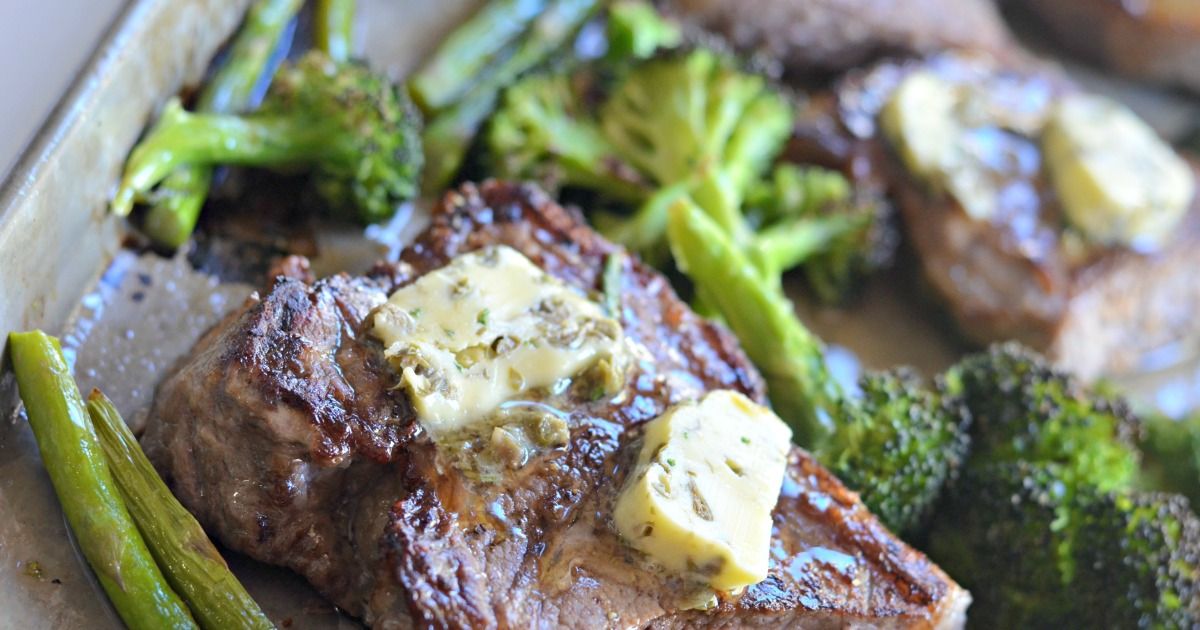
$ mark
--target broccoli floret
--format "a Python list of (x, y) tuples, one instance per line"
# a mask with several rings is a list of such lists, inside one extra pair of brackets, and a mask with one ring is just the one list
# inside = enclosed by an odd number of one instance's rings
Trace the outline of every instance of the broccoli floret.
[(159, 121), (131, 154), (112, 208), (119, 214), (127, 214), (135, 199), (147, 197), (161, 180), (178, 167), (229, 164), (286, 169), (311, 169), (315, 188), (332, 209), (367, 223), (391, 218), (400, 203), (415, 196), (422, 159), (418, 118), (406, 95), (389, 81), (358, 64), (335, 64), (320, 52), (311, 52), (293, 66), (280, 70), (260, 110), (244, 116), (186, 112), (176, 99), (168, 104)]
[(1073, 547), (1075, 578), (1071, 585), (1071, 595), (1082, 599), (1086, 603), (1078, 607), (1077, 619), (1081, 627), (1193, 628), (1200, 624), (1200, 522), (1184, 497), (1172, 494), (1127, 492), (1123, 493), (1103, 493), (1081, 499), (1073, 517), (1076, 521)]
[(902, 532), (912, 531), (921, 522), (949, 480), (953, 479), (966, 451), (966, 415), (953, 398), (925, 390), (909, 372), (868, 376), (861, 381), (858, 396), (845, 392), (829, 371), (821, 342), (796, 317), (793, 308), (776, 283), (768, 282), (752, 259), (711, 217), (684, 198), (671, 206), (667, 230), (669, 242), (679, 268), (691, 278), (700, 297), (719, 312), (764, 375), (775, 411), (793, 428), (795, 442), (811, 450), (865, 498), (866, 504), (890, 527)]
[[(756, 182), (748, 193), (746, 214), (751, 223), (762, 227), (764, 241), (774, 227), (799, 219), (810, 225), (819, 225), (830, 231), (828, 237), (804, 257), (787, 261), (801, 266), (810, 287), (818, 299), (827, 304), (838, 304), (846, 301), (866, 276), (890, 264), (899, 241), (894, 225), (888, 219), (890, 208), (882, 197), (853, 190), (845, 177), (840, 173), (818, 167), (782, 164), (775, 167), (769, 178)], [(783, 270), (794, 265), (785, 263)]]
[(501, 106), (491, 120), (487, 133), (490, 166), (495, 173), (506, 178), (536, 180), (552, 190), (564, 186), (575, 186), (594, 189), (621, 201), (640, 202), (648, 196), (651, 187), (643, 175), (622, 160), (590, 116), (582, 90), (571, 74), (541, 74), (519, 81), (505, 91)]
[(1121, 399), (1086, 387), (1017, 344), (1003, 344), (964, 360), (946, 374), (949, 391), (961, 395), (972, 416), (972, 452), (966, 472), (946, 505), (940, 507), (929, 535), (931, 555), (973, 592), (972, 620), (984, 627), (1193, 627), (1200, 622), (1200, 524), (1182, 496), (1139, 491), (1139, 423)]
[(1138, 483), (1147, 487), (1186, 495), (1193, 505), (1200, 505), (1200, 413), (1178, 420), (1158, 414), (1143, 415), (1143, 438), (1139, 445), (1144, 456), (1142, 476)]
[(1006, 462), (969, 466), (938, 511), (927, 534), (926, 550), (938, 565), (971, 592), (973, 601), (969, 614), (972, 627), (999, 628), (1071, 627), (1071, 606), (1063, 572), (1070, 562), (1067, 532), (1060, 526), (1074, 489), (1062, 482), (1056, 466)]
[(934, 522), (928, 550), (935, 561), (970, 590), (974, 599), (970, 616), (972, 625), (985, 628), (1115, 627), (1184, 628), (1200, 623), (1200, 523), (1181, 496), (1127, 491), (1106, 492), (1090, 484), (1072, 485), (1061, 465), (1020, 462), (972, 463)]
[(791, 132), (792, 110), (781, 96), (769, 89), (761, 77), (742, 73), (716, 54), (705, 50), (697, 50), (690, 54), (654, 59), (639, 65), (618, 85), (601, 109), (598, 123), (619, 155), (661, 186), (706, 176), (711, 168), (728, 172), (743, 196), (752, 178), (764, 172)]
[(763, 78), (738, 71), (728, 60), (706, 49), (649, 59), (630, 68), (605, 95), (595, 95), (589, 69), (561, 75), (532, 75), (509, 88), (488, 128), (486, 143), (493, 172), (505, 178), (532, 178), (558, 185), (583, 187), (639, 209), (631, 217), (599, 219), (598, 224), (609, 237), (641, 253), (661, 249), (667, 214), (663, 196), (679, 191), (691, 197), (726, 229), (748, 234), (740, 208), (751, 183), (761, 176), (790, 133), (792, 113), (785, 99), (767, 86)]
[(1004, 343), (964, 359), (946, 374), (950, 390), (962, 396), (973, 417), (973, 461), (1019, 461), (1060, 464), (1069, 481), (1093, 484), (1103, 490), (1128, 487), (1137, 475), (1140, 457), (1137, 447), (1138, 422), (1122, 399), (1104, 396), (1089, 390), (1071, 376), (1053, 368), (1044, 358), (1016, 343)]
[(653, 6), (646, 2), (638, 0), (619, 0), (612, 3), (608, 10), (607, 36), (608, 40), (607, 57), (611, 60), (642, 59), (651, 57), (657, 50), (674, 48), (682, 42), (682, 33), (678, 24), (661, 16)]
[(889, 526), (902, 533), (913, 532), (924, 523), (944, 487), (955, 478), (966, 457), (969, 443), (966, 430), (968, 416), (960, 402), (939, 392), (925, 389), (915, 373), (905, 368), (890, 372), (868, 374), (860, 380), (861, 398), (843, 398), (838, 402), (833, 434), (814, 453), (847, 485), (858, 490), (864, 502)]

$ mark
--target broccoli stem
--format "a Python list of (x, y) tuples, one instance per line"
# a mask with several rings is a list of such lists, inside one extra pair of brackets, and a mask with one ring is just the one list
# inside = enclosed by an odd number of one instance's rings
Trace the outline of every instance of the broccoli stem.
[(596, 215), (596, 225), (606, 237), (638, 253), (652, 264), (660, 262), (663, 257), (659, 247), (666, 232), (669, 206), (688, 195), (691, 185), (687, 181), (656, 190), (642, 203), (634, 213), (626, 218), (620, 218), (610, 215)]
[(773, 405), (780, 414), (793, 427), (796, 443), (810, 448), (823, 442), (833, 432), (832, 415), (842, 397), (841, 389), (828, 373), (820, 341), (799, 322), (790, 303), (777, 286), (770, 286), (759, 269), (714, 220), (688, 200), (680, 200), (670, 207), (667, 229), (668, 242), (677, 264), (691, 279), (706, 302), (716, 308), (740, 340), (744, 349), (765, 376)]
[[(467, 150), (482, 124), (495, 109), (502, 90), (527, 71), (543, 63), (578, 30), (598, 6), (598, 0), (559, 0), (549, 3), (518, 42), (511, 54), (474, 79), (475, 84), (459, 93), (460, 100), (442, 102), (440, 111), (427, 126), (423, 139), (426, 155), (427, 170), (423, 175), (423, 185), (426, 190), (440, 190), (448, 184), (461, 166)], [(415, 98), (421, 99), (422, 75), (418, 74), (409, 84)], [(444, 46), (451, 46), (455, 37), (464, 29), (474, 28), (470, 22), (459, 29)], [(491, 5), (481, 13), (485, 13), (498, 5)]]
[[(249, 106), (285, 31), (302, 4), (302, 0), (261, 0), (251, 8), (231, 47), (226, 63), (217, 71), (199, 95), (196, 105), (197, 111), (222, 113), (240, 111)], [(164, 180), (145, 219), (143, 229), (150, 238), (160, 245), (174, 249), (185, 243), (194, 229), (209, 189), (213, 169), (205, 164), (178, 169)]]
[(130, 512), (151, 552), (174, 589), (181, 594), (205, 630), (241, 629), (270, 629), (274, 626), (231, 572), (223, 559), (194, 517), (178, 502), (154, 469), (112, 402), (97, 389), (88, 396), (87, 407), (113, 477)]
[(760, 230), (753, 238), (751, 249), (763, 269), (765, 278), (777, 278), (785, 271), (803, 263), (811, 257), (824, 251), (831, 242), (855, 229), (859, 222), (848, 217), (835, 216), (818, 218), (799, 217), (782, 221)]
[(188, 113), (175, 98), (168, 103), (156, 128), (132, 153), (128, 161), (125, 174), (112, 204), (113, 210), (118, 215), (128, 214), (138, 193), (151, 189), (179, 167), (196, 165), (233, 164), (256, 166), (284, 166), (301, 163), (337, 150), (340, 132), (335, 124), (304, 116), (260, 115), (253, 118), (219, 114)]
[(133, 629), (194, 628), (195, 624), (185, 605), (166, 582), (122, 500), (105, 460), (84, 404), (63, 357), (58, 340), (40, 331), (9, 334), (9, 346), (20, 393), (45, 466), (68, 521), (88, 562), (123, 621)]
[(349, 60), (352, 56), (355, 7), (355, 0), (317, 0), (315, 7), (314, 26), (314, 44), (332, 60), (339, 63)]
[(466, 22), (454, 31), (409, 82), (410, 91), (417, 104), (427, 113), (442, 110), (458, 100), (478, 81), (481, 71), (495, 60), (499, 54), (527, 30), (531, 22), (545, 11), (550, 3), (546, 0), (500, 0), (486, 4)]

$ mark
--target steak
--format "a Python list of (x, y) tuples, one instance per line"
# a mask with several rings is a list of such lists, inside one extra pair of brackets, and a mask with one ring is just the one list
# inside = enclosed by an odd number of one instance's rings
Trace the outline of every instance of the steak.
[(803, 76), (835, 74), (889, 55), (925, 54), (953, 48), (974, 48), (1002, 57), (1018, 53), (1009, 32), (991, 0), (662, 0), (661, 4), (688, 24), (715, 32), (723, 37), (739, 51), (764, 54), (780, 61), (792, 76)]
[(948, 53), (923, 60), (887, 61), (847, 75), (830, 92), (816, 96), (804, 107), (787, 155), (791, 160), (817, 163), (841, 170), (861, 185), (885, 192), (894, 199), (924, 279), (947, 309), (961, 333), (978, 344), (1014, 338), (1049, 355), (1056, 363), (1086, 379), (1134, 372), (1145, 368), (1162, 350), (1200, 343), (1200, 326), (1191, 314), (1200, 303), (1200, 284), (1191, 276), (1200, 265), (1200, 205), (1196, 201), (1171, 241), (1158, 251), (1144, 254), (1118, 248), (1095, 251), (1083, 257), (1073, 254), (1062, 238), (1063, 215), (1043, 170), (1038, 140), (1011, 133), (998, 134), (989, 163), (1006, 165), (994, 215), (990, 220), (972, 220), (953, 197), (931, 190), (909, 174), (881, 134), (876, 120), (890, 93), (907, 74), (921, 67), (942, 76), (982, 86), (1003, 101), (1031, 109), (1046, 108), (1055, 98), (1077, 88), (1051, 66), (1001, 67), (981, 56)]
[(586, 291), (597, 291), (604, 262), (619, 251), (588, 228), (577, 212), (558, 206), (535, 187), (487, 181), (449, 193), (433, 213), (431, 226), (392, 264), (382, 265), (365, 277), (338, 276), (307, 283), (300, 264), (281, 265), (301, 278), (280, 276), (267, 294), (254, 296), (205, 335), (158, 389), (143, 442), (148, 454), (182, 501), (224, 545), (258, 560), (294, 569), (340, 607), (375, 627), (434, 627), (443, 628), (788, 626), (837, 628), (852, 625), (917, 628), (962, 626), (970, 596), (925, 557), (889, 533), (846, 488), (802, 450), (794, 447), (776, 511), (770, 576), (737, 596), (724, 596), (704, 611), (693, 610), (696, 590), (656, 571), (618, 539), (609, 516), (642, 425), (673, 404), (715, 389), (732, 389), (765, 403), (763, 381), (725, 328), (697, 316), (677, 297), (664, 277), (633, 258), (621, 257), (620, 312), (627, 339), (641, 347), (622, 394), (606, 401), (568, 395), (569, 443), (535, 457), (499, 480), (480, 481), (462, 473), (423, 430), (377, 343), (367, 335), (369, 313), (393, 291), (465, 252), (496, 244), (511, 246), (557, 278)]
[(1009, 3), (1017, 17), (1044, 27), (1054, 42), (1067, 50), (1103, 67), (1138, 80), (1155, 82), (1182, 87), (1194, 93), (1200, 93), (1200, 4), (1189, 0), (1144, 0), (1135, 3), (1112, 0), (1061, 0), (1054, 2), (1039, 0), (1018, 0)]

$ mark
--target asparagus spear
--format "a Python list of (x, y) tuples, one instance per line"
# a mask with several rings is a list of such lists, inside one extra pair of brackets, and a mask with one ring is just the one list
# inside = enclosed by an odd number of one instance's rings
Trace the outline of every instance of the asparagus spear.
[(449, 36), (434, 54), (412, 78), (409, 84), (412, 96), (426, 113), (440, 110), (457, 101), (477, 81), (482, 70), (523, 33), (537, 16), (545, 11), (549, 2), (545, 0), (499, 0), (487, 4)]
[[(557, 0), (547, 3), (508, 57), (475, 75), (481, 69), (464, 66), (455, 69), (460, 80), (474, 83), (473, 87), (465, 87), (455, 93), (457, 100), (441, 99), (439, 107), (445, 107), (427, 125), (423, 138), (427, 164), (423, 179), (424, 190), (433, 191), (442, 189), (459, 169), (467, 149), (483, 122), (495, 109), (501, 91), (523, 73), (544, 62), (570, 38), (596, 9), (599, 0)], [(410, 89), (415, 99), (425, 99), (424, 107), (428, 110), (431, 86), (446, 81), (446, 77), (434, 78), (423, 70), (409, 82)], [(507, 3), (500, 2), (489, 6), (454, 34), (435, 56), (434, 63), (442, 56), (442, 51), (453, 47), (459, 34), (475, 30), (475, 20), (488, 13), (491, 21), (490, 11)]]
[[(248, 106), (285, 29), (300, 8), (303, 0), (260, 0), (251, 9), (231, 48), (226, 63), (215, 74), (198, 97), (196, 109), (203, 112), (227, 113), (242, 110)], [(179, 168), (161, 184), (154, 198), (154, 204), (146, 216), (143, 229), (151, 239), (163, 246), (177, 248), (186, 242), (194, 229), (209, 189), (213, 168), (199, 165)]]
[(63, 357), (58, 340), (40, 331), (9, 334), (9, 346), (20, 393), (44, 463), (68, 521), (85, 556), (115, 608), (128, 627), (135, 629), (196, 628), (195, 624), (185, 605), (167, 583), (121, 499), (104, 458), (83, 402)]
[(355, 0), (317, 0), (315, 9), (314, 32), (315, 45), (336, 62), (341, 63), (350, 59), (353, 48), (353, 33), (355, 6)]
[(150, 550), (172, 587), (181, 594), (204, 630), (271, 629), (273, 625), (230, 570), (195, 518), (179, 503), (153, 468), (112, 402), (97, 389), (88, 396), (87, 407), (112, 474), (130, 512)]
[(748, 355), (764, 374), (773, 405), (796, 430), (796, 443), (803, 445), (819, 444), (831, 431), (830, 417), (842, 396), (836, 383), (829, 375), (823, 358), (821, 342), (799, 322), (789, 301), (778, 286), (772, 286), (748, 255), (735, 245), (717, 223), (688, 199), (681, 199), (670, 208), (667, 229), (668, 242), (678, 267), (693, 281), (700, 297), (718, 310), (738, 337)]

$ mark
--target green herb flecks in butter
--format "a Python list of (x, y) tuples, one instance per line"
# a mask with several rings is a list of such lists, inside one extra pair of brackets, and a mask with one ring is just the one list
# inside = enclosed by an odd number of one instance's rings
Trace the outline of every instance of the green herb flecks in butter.
[(644, 442), (635, 467), (615, 503), (614, 522), (623, 539), (671, 573), (699, 580), (718, 590), (731, 590), (759, 582), (767, 576), (772, 523), (771, 514), (777, 501), (787, 463), (792, 431), (772, 412), (734, 391), (723, 390), (710, 393), (698, 402), (676, 405), (645, 426)]
[(483, 420), (502, 403), (534, 388), (544, 388), (600, 366), (614, 373), (604, 378), (589, 377), (611, 389), (623, 383), (625, 345), (620, 324), (606, 315), (602, 307), (548, 274), (511, 248), (500, 246), (458, 256), (449, 264), (396, 291), (376, 313), (372, 333), (383, 343), (386, 357), (400, 374), (400, 386), (408, 392), (423, 426), (434, 438), (462, 431)]

